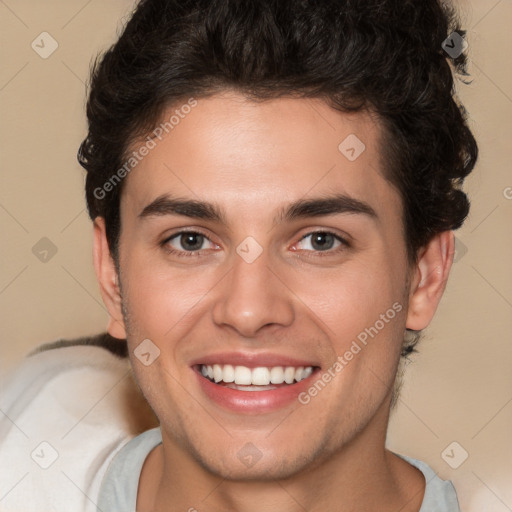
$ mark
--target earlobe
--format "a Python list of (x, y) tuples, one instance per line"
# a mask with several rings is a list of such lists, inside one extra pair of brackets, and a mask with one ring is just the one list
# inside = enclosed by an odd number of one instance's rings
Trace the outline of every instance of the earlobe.
[(413, 275), (409, 297), (409, 304), (406, 327), (413, 330), (421, 330), (427, 327), (432, 319), (445, 289), (454, 256), (454, 237), (452, 231), (445, 231), (434, 236), (427, 245), (421, 249)]
[(100, 289), (103, 301), (107, 309), (109, 316), (109, 320), (107, 328), (110, 335), (119, 339), (126, 339), (126, 332), (122, 312), (122, 305), (121, 296), (116, 266), (114, 261), (110, 253), (106, 236), (105, 223), (103, 218), (97, 217), (94, 221), (94, 239), (93, 250), (94, 266)]

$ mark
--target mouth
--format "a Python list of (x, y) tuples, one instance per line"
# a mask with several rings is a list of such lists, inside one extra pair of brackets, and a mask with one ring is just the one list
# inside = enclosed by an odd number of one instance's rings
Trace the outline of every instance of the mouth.
[(309, 366), (305, 367), (301, 366), (296, 367), (290, 366), (277, 366), (269, 367), (263, 366), (252, 368), (246, 366), (225, 364), (216, 364), (210, 365), (202, 364), (197, 366), (202, 376), (213, 383), (230, 389), (234, 389), (244, 391), (255, 392), (277, 389), (284, 386), (289, 386), (309, 378), (317, 367), (313, 366)]
[(244, 364), (231, 364), (221, 361), (215, 362), (210, 359), (208, 362), (194, 364), (192, 368), (197, 376), (201, 390), (212, 403), (235, 413), (257, 414), (274, 411), (298, 403), (299, 394), (308, 388), (320, 370), (320, 366), (303, 364), (295, 366), (289, 365), (274, 365), (257, 366), (254, 361)]

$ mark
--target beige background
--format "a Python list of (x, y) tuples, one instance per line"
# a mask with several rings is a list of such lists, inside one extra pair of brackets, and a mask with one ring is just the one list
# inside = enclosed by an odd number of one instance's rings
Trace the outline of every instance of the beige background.
[[(512, 182), (511, 164), (512, 74), (510, 69), (512, 5), (511, 0), (475, 0), (459, 2), (467, 30), (473, 84), (457, 88), (470, 113), (471, 124), (480, 146), (480, 161), (466, 188), (472, 198), (472, 212), (466, 225), (457, 234), (460, 250), (441, 307), (408, 371), (401, 400), (390, 426), (389, 447), (395, 451), (425, 460), (444, 478), (452, 480), (458, 490), (463, 512), (504, 512), (512, 510)], [(115, 40), (123, 19), (132, 12), (132, 0), (56, 0), (41, 2), (33, 0), (0, 0), (1, 40), (0, 92), (1, 148), (0, 224), (2, 229), (0, 291), (2, 337), (0, 343), (0, 372), (13, 367), (30, 349), (45, 341), (100, 332), (106, 326), (106, 316), (93, 272), (91, 260), (91, 226), (85, 210), (82, 172), (76, 161), (76, 151), (85, 134), (85, 83), (92, 56)], [(58, 49), (45, 60), (32, 49), (30, 44), (45, 30), (58, 42)], [(43, 237), (48, 237), (58, 250), (45, 264), (32, 253), (33, 246)], [(470, 457), (457, 469), (451, 469), (440, 455), (454, 440), (461, 445), (452, 452), (457, 459), (466, 450)]]

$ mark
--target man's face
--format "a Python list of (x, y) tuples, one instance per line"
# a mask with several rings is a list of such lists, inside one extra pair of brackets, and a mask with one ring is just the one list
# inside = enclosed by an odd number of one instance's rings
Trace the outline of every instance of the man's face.
[[(337, 112), (319, 100), (283, 99), (255, 103), (233, 93), (198, 100), (197, 105), (150, 151), (127, 178), (121, 199), (120, 276), (126, 332), (135, 376), (160, 421), (165, 443), (178, 447), (207, 469), (228, 478), (282, 478), (321, 462), (362, 435), (369, 443), (384, 441), (389, 401), (406, 323), (408, 268), (402, 222), (402, 205), (397, 191), (384, 179), (378, 141), (381, 134), (377, 121), (365, 113), (347, 114)], [(221, 218), (205, 214), (206, 209), (186, 207), (176, 213), (169, 199), (210, 203)], [(310, 209), (297, 207), (289, 211), (290, 204), (345, 197)], [(146, 339), (144, 362), (160, 354), (150, 365), (144, 365), (133, 352)], [(240, 383), (213, 382), (201, 373), (211, 366), (216, 378)], [(264, 385), (297, 376), (300, 382)], [(251, 378), (260, 384), (245, 388)], [(303, 374), (298, 367), (312, 367)], [(163, 117), (168, 119), (178, 104)], [(330, 378), (322, 377), (331, 368)]]

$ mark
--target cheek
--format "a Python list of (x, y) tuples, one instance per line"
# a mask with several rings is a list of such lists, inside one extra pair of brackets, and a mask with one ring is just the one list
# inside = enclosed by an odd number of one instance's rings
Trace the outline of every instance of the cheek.
[(342, 266), (329, 272), (323, 271), (312, 276), (303, 275), (300, 279), (296, 279), (293, 288), (306, 306), (321, 321), (328, 336), (333, 338), (347, 341), (351, 339), (364, 329), (373, 325), (397, 301), (402, 303), (403, 287), (393, 276), (393, 269), (384, 263), (380, 265), (376, 262), (367, 265), (355, 262), (351, 265)]
[(181, 268), (183, 269), (171, 268), (160, 260), (153, 259), (135, 249), (128, 257), (124, 258), (122, 270), (123, 280), (123, 297), (126, 302), (130, 317), (130, 325), (132, 329), (137, 331), (139, 335), (157, 340), (165, 338), (179, 324), (182, 330), (192, 320), (195, 310), (200, 308), (201, 299), (212, 289), (218, 279), (215, 269), (206, 267), (199, 269)]
[(392, 387), (405, 327), (405, 313), (406, 309), (400, 287), (389, 278), (390, 272), (355, 272), (333, 275), (326, 282), (325, 292), (308, 296), (311, 304), (316, 304), (315, 312), (329, 328), (324, 330), (328, 335), (332, 351), (330, 365), (328, 391), (322, 395), (325, 402), (331, 404), (326, 409), (332, 408), (341, 414), (348, 414), (354, 423), (369, 419)]
[(371, 260), (352, 261), (350, 265), (332, 271), (329, 275), (317, 274), (314, 280), (300, 280), (303, 284), (297, 290), (297, 294), (314, 314), (310, 315), (327, 335), (331, 354), (329, 358), (331, 364), (339, 363), (333, 371), (332, 399), (334, 409), (350, 403), (378, 403), (390, 389), (403, 338), (406, 306), (403, 293), (405, 277), (399, 267), (381, 255)]

